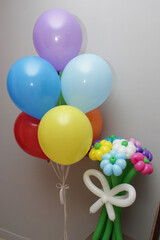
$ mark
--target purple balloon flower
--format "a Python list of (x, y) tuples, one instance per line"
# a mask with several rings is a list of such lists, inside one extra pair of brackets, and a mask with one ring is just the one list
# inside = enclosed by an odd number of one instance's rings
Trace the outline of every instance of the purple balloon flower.
[(140, 146), (136, 146), (136, 152), (137, 152), (141, 153), (149, 159), (149, 161), (152, 161), (153, 156), (152, 156), (151, 152), (147, 149)]

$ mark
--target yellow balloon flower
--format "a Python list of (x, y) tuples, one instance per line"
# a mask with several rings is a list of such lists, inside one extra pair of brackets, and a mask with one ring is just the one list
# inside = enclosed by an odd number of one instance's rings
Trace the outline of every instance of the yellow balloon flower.
[(89, 120), (83, 112), (76, 108), (68, 105), (56, 106), (45, 114), (40, 122), (38, 130), (38, 139), (41, 147), (43, 151), (47, 156), (50, 159), (58, 164), (67, 165), (73, 164), (81, 160), (87, 153), (91, 145), (93, 136), (92, 127)]
[(104, 139), (105, 140), (101, 140), (100, 142), (95, 143), (93, 148), (90, 150), (89, 154), (89, 158), (92, 160), (97, 160), (101, 161), (102, 160), (102, 156), (106, 153), (109, 153), (112, 148), (112, 143)]

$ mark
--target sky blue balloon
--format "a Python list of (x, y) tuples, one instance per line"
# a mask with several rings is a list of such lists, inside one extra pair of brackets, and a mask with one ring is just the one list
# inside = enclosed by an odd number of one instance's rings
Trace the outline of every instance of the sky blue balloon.
[(105, 60), (98, 56), (93, 54), (83, 54), (76, 57), (69, 62), (65, 68), (62, 75), (61, 82), (62, 93), (65, 100), (68, 105), (74, 106), (86, 113), (100, 106), (108, 97), (112, 87), (112, 73), (110, 68), (108, 64)]
[(50, 63), (43, 59), (39, 57), (33, 56), (29, 56), (20, 59), (14, 63), (10, 70), (8, 74), (7, 82), (7, 86), (10, 97), (17, 107), (27, 114), (32, 116), (38, 119), (42, 118), (44, 114), (56, 105), (60, 94), (61, 88), (59, 76), (54, 68)]

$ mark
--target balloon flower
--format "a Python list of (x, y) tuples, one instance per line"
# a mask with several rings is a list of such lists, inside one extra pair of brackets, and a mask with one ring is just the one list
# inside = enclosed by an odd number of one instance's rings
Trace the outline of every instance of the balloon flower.
[[(90, 208), (90, 213), (95, 213), (102, 207), (101, 212), (96, 228), (92, 237), (92, 240), (107, 240), (114, 239), (123, 240), (122, 232), (121, 227), (121, 221), (122, 211), (124, 207), (127, 207), (134, 203), (136, 196), (136, 192), (134, 188), (130, 184), (133, 178), (139, 173), (143, 175), (148, 175), (153, 172), (152, 159), (152, 155), (149, 150), (142, 146), (141, 142), (131, 138), (128, 140), (118, 137), (112, 135), (102, 140), (96, 140), (92, 145), (89, 151), (88, 155), (91, 160), (97, 160), (101, 169), (102, 169), (103, 173), (93, 169), (85, 171), (83, 179), (86, 185), (89, 190), (99, 198)], [(99, 188), (91, 181), (90, 176), (96, 177), (100, 182), (102, 188)]]

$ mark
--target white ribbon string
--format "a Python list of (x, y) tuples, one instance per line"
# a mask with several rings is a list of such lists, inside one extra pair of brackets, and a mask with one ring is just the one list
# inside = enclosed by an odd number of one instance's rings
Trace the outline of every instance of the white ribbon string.
[(52, 168), (56, 175), (59, 181), (60, 182), (56, 184), (56, 186), (59, 190), (59, 194), (60, 200), (61, 205), (63, 205), (64, 211), (64, 240), (68, 240), (67, 225), (67, 215), (66, 198), (66, 190), (69, 189), (69, 184), (66, 184), (66, 182), (69, 172), (70, 167), (69, 165), (65, 166), (64, 165), (60, 165), (51, 161), (50, 161)]
[[(94, 194), (100, 198), (90, 207), (90, 213), (95, 213), (105, 204), (109, 219), (114, 222), (116, 216), (114, 210), (113, 205), (120, 207), (127, 207), (131, 205), (135, 201), (136, 197), (136, 192), (134, 188), (134, 187), (129, 184), (120, 184), (115, 187), (111, 189), (107, 180), (103, 174), (97, 170), (93, 169), (89, 169), (91, 170), (88, 170), (84, 173), (83, 178), (85, 184), (90, 191)], [(93, 183), (90, 178), (90, 176), (93, 176), (97, 178), (100, 182), (102, 186), (102, 189), (100, 189), (96, 186)], [(122, 196), (115, 196), (118, 194), (123, 191), (127, 192)]]
[[(51, 160), (50, 159), (50, 163), (52, 167), (52, 168), (56, 175), (59, 181), (61, 181), (61, 178), (60, 174), (57, 167), (57, 170), (56, 168)], [(57, 163), (56, 167), (58, 165)]]
[(64, 205), (65, 196), (66, 192), (65, 192), (68, 188), (69, 190), (69, 184), (66, 184), (64, 185), (60, 183), (57, 183), (56, 186), (56, 188), (60, 189), (59, 193), (60, 201), (61, 205)]

